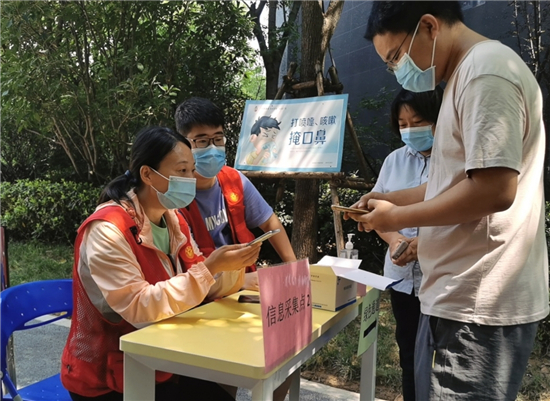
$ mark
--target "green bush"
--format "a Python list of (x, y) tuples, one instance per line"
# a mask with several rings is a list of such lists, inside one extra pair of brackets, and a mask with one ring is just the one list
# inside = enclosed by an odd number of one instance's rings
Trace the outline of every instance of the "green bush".
[(76, 237), (76, 230), (83, 220), (92, 213), (95, 208), (101, 190), (87, 183), (78, 183), (66, 181), (56, 182), (41, 180), (21, 180), (14, 183), (3, 182), (0, 199), (2, 207), (1, 214), (2, 223), (8, 230), (12, 239), (25, 241), (36, 240), (51, 243), (72, 243)]

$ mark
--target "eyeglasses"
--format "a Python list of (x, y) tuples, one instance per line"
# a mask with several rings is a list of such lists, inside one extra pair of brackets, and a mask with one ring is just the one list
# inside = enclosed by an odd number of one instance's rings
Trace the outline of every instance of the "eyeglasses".
[(220, 135), (212, 138), (203, 137), (195, 139), (187, 138), (192, 142), (193, 142), (196, 148), (204, 148), (208, 147), (212, 143), (216, 146), (225, 146), (226, 142), (226, 138), (224, 135)]
[(400, 50), (407, 38), (410, 34), (412, 32), (408, 32), (407, 34), (396, 51), (394, 55), (390, 60), (386, 62), (387, 67), (386, 71), (393, 75), (395, 70), (397, 67), (396, 60), (397, 60), (400, 53)]

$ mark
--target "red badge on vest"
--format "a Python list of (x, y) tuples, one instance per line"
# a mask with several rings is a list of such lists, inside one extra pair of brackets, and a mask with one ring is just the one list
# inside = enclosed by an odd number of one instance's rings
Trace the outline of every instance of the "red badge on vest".
[(194, 251), (191, 245), (187, 245), (184, 250), (184, 254), (186, 258), (191, 259), (193, 259), (195, 255), (194, 252)]
[(237, 193), (233, 192), (229, 195), (230, 200), (234, 203), (238, 203), (239, 201), (239, 195)]

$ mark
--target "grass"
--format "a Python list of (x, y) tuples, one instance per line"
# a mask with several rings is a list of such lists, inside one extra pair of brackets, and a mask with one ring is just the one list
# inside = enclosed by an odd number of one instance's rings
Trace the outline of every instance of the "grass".
[(548, 354), (548, 350), (541, 350), (540, 343), (536, 342), (525, 374), (523, 378), (522, 387), (520, 391), (519, 401), (550, 401), (550, 355)]
[[(360, 323), (359, 317), (344, 329), (339, 335), (334, 338), (302, 367), (302, 377), (358, 392), (359, 386), (361, 360), (356, 356), (357, 352)], [(34, 242), (12, 242), (8, 246), (8, 260), (10, 272), (10, 285), (16, 285), (25, 282), (72, 277), (73, 247), (66, 245), (51, 245)], [(401, 373), (398, 360), (398, 349), (394, 338), (395, 322), (391, 309), (388, 293), (382, 291), (381, 296), (378, 333), (376, 397), (391, 401), (401, 392)], [(536, 342), (523, 382), (518, 401), (550, 401), (550, 350), (543, 348)]]
[(66, 245), (50, 245), (37, 242), (32, 242), (24, 243), (11, 241), (8, 246), (8, 259), (10, 286), (32, 281), (66, 278), (72, 277), (73, 257), (73, 247)]

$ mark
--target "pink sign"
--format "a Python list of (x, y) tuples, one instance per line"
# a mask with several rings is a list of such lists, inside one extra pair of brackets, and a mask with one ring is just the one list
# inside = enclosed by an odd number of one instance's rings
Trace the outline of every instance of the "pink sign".
[(286, 359), (305, 347), (310, 343), (312, 332), (312, 311), (310, 278), (308, 260), (304, 259), (258, 270), (263, 329), (264, 349), (265, 356), (266, 372), (271, 371)]

